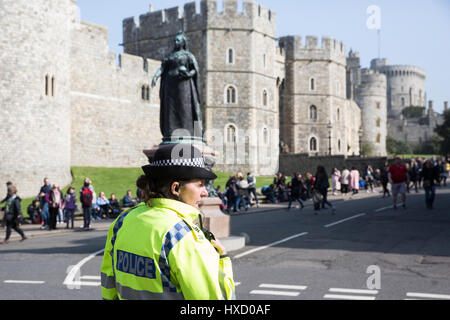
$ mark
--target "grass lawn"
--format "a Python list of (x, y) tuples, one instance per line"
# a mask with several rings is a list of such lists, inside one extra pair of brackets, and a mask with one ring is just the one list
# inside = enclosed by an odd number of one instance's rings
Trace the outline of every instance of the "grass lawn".
[[(143, 173), (141, 168), (114, 168), (92, 167), (73, 167), (71, 168), (73, 179), (72, 184), (65, 186), (62, 190), (63, 194), (65, 195), (69, 187), (73, 186), (79, 198), (79, 191), (83, 184), (84, 178), (87, 177), (91, 180), (97, 196), (99, 196), (101, 191), (105, 192), (106, 197), (110, 198), (111, 193), (115, 193), (117, 198), (121, 200), (126, 193), (127, 190), (131, 190), (133, 197), (135, 197), (137, 188), (136, 183), (137, 178)], [(222, 192), (223, 191), (230, 174), (230, 173), (215, 171), (218, 177), (214, 182), (214, 186), (216, 187), (220, 184)], [(273, 181), (273, 176), (264, 176), (260, 177), (256, 177), (256, 188), (260, 188), (265, 185), (270, 185)], [(22, 200), (22, 209), (24, 217), (28, 217), (26, 212), (28, 206), (34, 198), (27, 198)]]

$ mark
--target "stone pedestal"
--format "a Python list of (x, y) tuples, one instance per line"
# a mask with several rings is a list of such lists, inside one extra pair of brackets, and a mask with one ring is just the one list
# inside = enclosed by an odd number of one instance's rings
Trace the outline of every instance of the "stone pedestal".
[(204, 198), (200, 205), (200, 209), (203, 214), (203, 227), (213, 233), (216, 238), (226, 238), (230, 236), (230, 216), (222, 213), (219, 207), (222, 202), (217, 196), (213, 198)]

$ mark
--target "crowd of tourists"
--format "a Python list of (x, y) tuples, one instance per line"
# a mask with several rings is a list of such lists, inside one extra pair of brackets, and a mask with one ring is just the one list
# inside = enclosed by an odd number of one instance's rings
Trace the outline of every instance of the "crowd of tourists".
[[(406, 194), (413, 190), (419, 193), (419, 188), (423, 187), (425, 191), (427, 208), (432, 208), (435, 196), (435, 186), (445, 185), (450, 169), (450, 163), (449, 159), (421, 158), (411, 159), (404, 161), (395, 156), (392, 164), (386, 163), (382, 167), (374, 169), (371, 165), (366, 165), (363, 170), (359, 170), (355, 167), (348, 168), (344, 167), (340, 170), (335, 167), (329, 175), (324, 167), (319, 165), (314, 174), (307, 172), (303, 175), (299, 172), (294, 172), (289, 178), (280, 172), (275, 175), (273, 182), (269, 185), (264, 185), (259, 191), (259, 196), (263, 195), (267, 202), (276, 204), (286, 202), (288, 211), (294, 202), (298, 208), (303, 209), (305, 200), (313, 200), (315, 215), (321, 209), (331, 208), (331, 213), (335, 215), (336, 207), (328, 201), (328, 191), (334, 195), (355, 196), (361, 192), (374, 193), (376, 188), (382, 187), (382, 198), (393, 196), (393, 208), (397, 209), (397, 199), (400, 194), (402, 207), (406, 208)], [(219, 185), (217, 192), (222, 201), (221, 210), (227, 213), (237, 213), (242, 210), (246, 211), (253, 206), (259, 207), (259, 201), (256, 186), (256, 178), (249, 172), (245, 177), (240, 171), (236, 175), (230, 176), (223, 191)]]
[(24, 223), (39, 224), (41, 229), (50, 230), (56, 229), (58, 224), (64, 224), (67, 229), (74, 228), (75, 213), (81, 212), (83, 216), (83, 222), (82, 229), (89, 229), (91, 222), (106, 219), (112, 219), (118, 216), (123, 209), (134, 206), (140, 202), (139, 196), (140, 192), (139, 188), (136, 193), (137, 197), (133, 198), (131, 190), (128, 190), (120, 202), (113, 192), (108, 199), (102, 190), (97, 197), (97, 195), (90, 179), (85, 177), (83, 185), (77, 194), (74, 187), (70, 186), (64, 195), (58, 184), (51, 184), (48, 178), (44, 178), (44, 183), (40, 189), (38, 194), (26, 209), (28, 217), (24, 217), (23, 211), (20, 198), (17, 194), (17, 189), (12, 182), (7, 182), (7, 196), (0, 202), (6, 204), (2, 209), (4, 212), (1, 227), (7, 226), (7, 232), (6, 243), (9, 238), (11, 233), (12, 228), (22, 235), (23, 231), (20, 228), (20, 224)]

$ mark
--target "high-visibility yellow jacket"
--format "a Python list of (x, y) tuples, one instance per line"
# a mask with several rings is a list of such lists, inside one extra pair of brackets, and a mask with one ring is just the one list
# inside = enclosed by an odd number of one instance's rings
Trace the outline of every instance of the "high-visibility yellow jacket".
[(108, 233), (101, 269), (101, 290), (103, 299), (185, 299), (190, 300), (235, 299), (235, 289), (230, 257), (221, 257), (200, 229), (193, 222), (198, 216), (200, 212), (197, 208), (176, 200), (164, 199), (150, 199), (151, 207), (143, 203), (122, 213), (111, 226)]

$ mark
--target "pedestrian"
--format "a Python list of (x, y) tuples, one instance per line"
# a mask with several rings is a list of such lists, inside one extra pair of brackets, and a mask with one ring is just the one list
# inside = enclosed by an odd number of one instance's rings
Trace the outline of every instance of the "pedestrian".
[(87, 231), (90, 227), (90, 223), (93, 198), (93, 192), (91, 187), (90, 189), (90, 180), (86, 178), (84, 181), (83, 187), (80, 190), (80, 201), (82, 205), (83, 213), (83, 224), (82, 228)]
[[(0, 203), (0, 204), (4, 203), (8, 200), (11, 195), (10, 194), (10, 188), (11, 188), (13, 184), (11, 181), (7, 181), (6, 184), (7, 192), (5, 197)], [(3, 219), (1, 219), (1, 223), (0, 227), (3, 228), (5, 225), (5, 219), (3, 214)]]
[[(252, 175), (251, 172), (248, 172), (247, 175), (248, 189), (250, 196), (254, 195), (253, 196), (255, 200), (256, 206), (259, 207), (259, 203), (257, 194), (256, 189), (256, 180), (255, 176)], [(251, 205), (253, 205), (253, 201), (249, 201), (251, 202)]]
[(390, 197), (390, 193), (387, 184), (388, 186), (389, 180), (388, 172), (389, 170), (389, 166), (385, 165), (385, 166), (381, 172), (380, 176), (380, 180), (383, 190), (383, 194), (382, 198), (386, 197)]
[(137, 202), (132, 196), (132, 192), (131, 190), (127, 190), (127, 192), (125, 196), (123, 197), (122, 201), (123, 205), (121, 205), (125, 208), (127, 208), (135, 206), (137, 203)]
[(235, 176), (230, 175), (230, 176), (226, 184), (226, 189), (225, 193), (226, 197), (226, 211), (230, 214), (233, 207), (234, 207), (233, 211), (237, 211), (236, 207), (235, 206), (237, 199), (238, 195), (237, 180)]
[(441, 160), (438, 160), (437, 164), (439, 171), (439, 178), (440, 176), (439, 184), (443, 183), (443, 186), (446, 186), (446, 184), (448, 173), (446, 169), (447, 169), (446, 162)]
[(56, 184), (54, 184), (51, 190), (47, 193), (46, 198), (46, 202), (48, 203), (49, 213), (49, 218), (48, 222), (49, 230), (53, 230), (56, 229), (57, 219), (57, 215), (59, 214), (59, 210), (64, 208), (63, 207), (63, 196), (61, 191), (59, 190), (59, 186)]
[(275, 188), (274, 184), (270, 184), (272, 185), (266, 185), (261, 188), (261, 193), (265, 196), (267, 200), (274, 204), (278, 203), (278, 202), (275, 196)]
[(109, 200), (106, 197), (104, 192), (100, 192), (100, 196), (97, 199), (97, 205), (100, 211), (99, 214), (100, 219), (102, 219), (104, 213), (105, 217), (109, 218), (110, 204)]
[(77, 202), (77, 196), (74, 191), (75, 191), (74, 187), (70, 186), (66, 194), (65, 199), (65, 207), (64, 205), (65, 215), (66, 229), (68, 229), (70, 223), (70, 228), (73, 229), (74, 227), (74, 220), (75, 212), (77, 209), (76, 200)]
[(13, 229), (22, 236), (21, 242), (27, 239), (23, 231), (19, 226), (22, 218), (21, 199), (17, 194), (17, 189), (14, 185), (10, 185), (10, 196), (6, 202), (5, 211), (6, 236), (1, 244), (7, 244), (11, 235), (12, 228)]
[(288, 211), (291, 207), (291, 205), (293, 201), (297, 201), (300, 205), (302, 210), (304, 208), (304, 204), (301, 200), (301, 195), (304, 190), (304, 187), (301, 174), (299, 173), (294, 173), (291, 179), (291, 181), (288, 185), (290, 190), (289, 194), (289, 198)]
[(235, 204), (233, 212), (237, 212), (240, 211), (240, 205), (242, 202), (245, 211), (249, 210), (248, 209), (248, 202), (249, 196), (248, 187), (248, 183), (246, 179), (244, 179), (242, 172), (238, 172), (237, 175), (237, 180), (236, 184), (238, 193)]
[(402, 207), (406, 210), (406, 185), (409, 180), (408, 175), (408, 171), (405, 165), (401, 161), (400, 157), (395, 157), (394, 162), (389, 168), (388, 175), (389, 173), (389, 181), (391, 185), (391, 189), (393, 198), (393, 205), (394, 209), (397, 209), (397, 199), (399, 192), (402, 197)]
[(341, 180), (341, 192), (345, 195), (347, 194), (349, 190), (350, 178), (350, 172), (345, 166), (342, 171)]
[(307, 199), (310, 199), (312, 196), (312, 189), (314, 182), (313, 180), (314, 178), (310, 172), (307, 172), (305, 175), (305, 179), (306, 193)]
[[(114, 218), (120, 214), (121, 210), (120, 204), (114, 193), (112, 193), (109, 200), (110, 204), (110, 207), (112, 211), (110, 214), (110, 218)], [(141, 196), (141, 202), (142, 200), (142, 194)]]
[[(143, 190), (141, 204), (123, 212), (109, 230), (101, 268), (101, 286), (102, 298), (107, 300), (122, 299), (150, 299), (154, 300), (169, 299), (204, 300), (235, 299), (235, 289), (231, 261), (226, 250), (210, 231), (204, 230), (199, 205), (203, 197), (207, 197), (206, 181), (218, 178), (213, 172), (205, 167), (203, 155), (193, 145), (169, 144), (158, 147), (148, 166), (141, 167), (146, 174), (137, 179), (137, 186)], [(194, 223), (198, 219), (199, 226)], [(179, 156), (181, 148), (183, 155)]]
[(27, 214), (28, 212), (29, 219), (32, 224), (40, 224), (41, 222), (41, 211), (40, 204), (39, 200), (33, 200), (30, 204), (27, 209)]
[[(411, 186), (415, 188), (415, 192), (418, 193), (418, 182), (419, 174), (418, 165), (416, 161), (412, 160), (411, 165), (409, 169), (409, 176), (411, 184)], [(410, 186), (408, 183), (408, 188), (407, 188), (409, 191)]]
[(341, 176), (341, 172), (336, 168), (333, 169), (332, 178), (332, 189), (333, 195), (336, 195), (336, 191), (342, 190), (341, 189), (341, 182), (340, 184)]
[(40, 202), (41, 208), (41, 218), (42, 216), (41, 223), (41, 229), (48, 229), (49, 227), (49, 210), (48, 203), (45, 199), (48, 192), (50, 192), (50, 191), (52, 187), (48, 178), (44, 178), (43, 183), (44, 181), (44, 184), (40, 189), (38, 196)]
[(424, 164), (422, 171), (423, 185), (425, 192), (425, 200), (427, 209), (433, 209), (433, 205), (435, 197), (436, 184), (439, 184), (440, 178), (440, 171), (438, 166), (433, 166), (433, 163), (428, 159)]
[[(374, 175), (373, 168), (369, 165), (367, 166), (366, 166), (364, 174), (365, 174), (364, 178), (365, 182), (365, 188), (367, 193), (374, 192)], [(370, 186), (370, 191), (369, 189)]]
[(359, 190), (359, 185), (360, 175), (358, 170), (354, 167), (352, 167), (352, 169), (350, 172), (350, 187), (352, 190), (352, 195), (358, 194)]
[(314, 189), (317, 190), (322, 197), (322, 200), (321, 205), (322, 209), (325, 209), (325, 204), (332, 208), (332, 214), (334, 215), (336, 211), (336, 210), (335, 206), (328, 201), (327, 198), (328, 189), (330, 185), (329, 184), (328, 176), (325, 169), (322, 165), (319, 165), (316, 172)]

